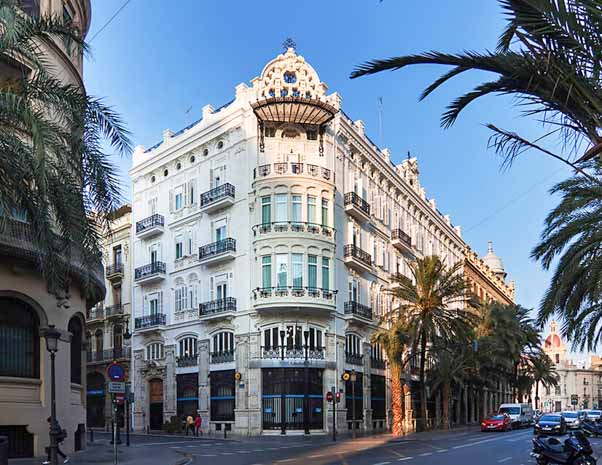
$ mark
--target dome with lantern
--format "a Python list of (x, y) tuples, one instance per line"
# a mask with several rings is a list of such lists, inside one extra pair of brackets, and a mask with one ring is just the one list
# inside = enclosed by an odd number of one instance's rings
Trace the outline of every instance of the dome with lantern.
[(492, 241), (488, 241), (488, 250), (486, 255), (482, 259), (485, 264), (497, 275), (505, 279), (507, 275), (504, 268), (501, 258), (494, 253)]

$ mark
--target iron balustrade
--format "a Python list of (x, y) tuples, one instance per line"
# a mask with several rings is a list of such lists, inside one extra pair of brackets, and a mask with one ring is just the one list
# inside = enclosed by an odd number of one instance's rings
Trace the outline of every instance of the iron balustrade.
[(90, 363), (111, 361), (123, 359), (129, 359), (131, 351), (130, 347), (123, 347), (119, 348), (107, 349), (100, 351), (93, 351), (87, 353), (87, 361)]
[(121, 315), (123, 315), (124, 311), (123, 306), (119, 304), (117, 305), (116, 305), (105, 307), (105, 313), (107, 317)]
[(253, 178), (262, 177), (267, 177), (273, 172), (274, 174), (281, 175), (290, 173), (293, 174), (306, 174), (313, 177), (321, 177), (322, 179), (330, 181), (333, 177), (332, 170), (313, 164), (306, 164), (295, 162), (290, 162), (290, 170), (289, 167), (289, 163), (283, 162), (277, 163), (269, 164), (260, 165), (253, 170)]
[(303, 172), (303, 163), (291, 163), (291, 170), (293, 174), (302, 174)]
[(263, 223), (253, 226), (254, 235), (261, 234), (265, 234), (273, 232), (289, 232), (300, 233), (304, 232), (317, 235), (321, 235), (328, 238), (334, 238), (336, 232), (335, 228), (314, 223), (309, 222), (289, 221), (287, 222), (279, 222)]
[(274, 172), (277, 174), (284, 174), (287, 172), (288, 168), (288, 164), (286, 163), (274, 163)]
[(236, 240), (232, 238), (228, 238), (203, 246), (199, 248), (199, 258), (200, 260), (208, 258), (222, 254), (230, 251), (235, 252), (236, 250)]
[(253, 291), (253, 298), (256, 299), (271, 298), (272, 296), (279, 297), (305, 297), (329, 300), (334, 300), (336, 292), (335, 290), (324, 289), (316, 287), (307, 287), (285, 286), (278, 286), (274, 287), (270, 287), (258, 288)]
[(345, 206), (352, 205), (358, 208), (366, 214), (370, 216), (370, 204), (360, 196), (354, 192), (349, 192), (345, 194), (344, 200)]
[(237, 305), (236, 298), (230, 297), (225, 297), (227, 298), (218, 299), (199, 304), (199, 316), (203, 316), (217, 314), (227, 312), (236, 311)]
[(180, 356), (176, 358), (176, 361), (177, 367), (183, 368), (186, 367), (191, 367), (198, 366), (198, 354), (193, 354), (195, 355)]
[(361, 304), (355, 301), (349, 301), (345, 302), (344, 309), (344, 313), (347, 314), (357, 315), (367, 319), (372, 320), (372, 311), (371, 307)]
[(146, 278), (154, 275), (161, 274), (165, 274), (166, 270), (166, 265), (164, 262), (156, 261), (151, 263), (135, 269), (135, 280)]
[(371, 367), (377, 369), (385, 369), (386, 363), (384, 360), (373, 358), (371, 358)]
[(231, 183), (226, 183), (201, 194), (200, 200), (200, 206), (202, 207), (213, 203), (223, 199), (228, 198), (235, 199), (235, 188)]
[(407, 247), (411, 247), (411, 239), (410, 235), (409, 235), (401, 229), (395, 229), (392, 231), (391, 238), (393, 240), (398, 240), (405, 244)]
[(352, 244), (349, 244), (344, 246), (344, 258), (352, 257), (357, 259), (364, 263), (368, 266), (372, 266), (372, 258), (370, 254), (357, 246)]
[(104, 308), (91, 308), (87, 313), (87, 319), (89, 320), (93, 320), (100, 319), (104, 318)]
[(122, 274), (123, 272), (123, 264), (121, 263), (115, 263), (115, 264), (107, 266), (106, 269), (106, 277), (107, 277), (118, 274)]
[(164, 226), (164, 217), (159, 214), (154, 214), (136, 223), (136, 233), (140, 233), (157, 226)]
[(363, 365), (363, 354), (359, 354), (347, 352), (345, 352), (345, 355), (346, 363), (354, 365)]
[(150, 315), (135, 318), (135, 329), (142, 329), (156, 326), (165, 325), (166, 323), (166, 315), (162, 313), (158, 313)]
[(213, 364), (218, 364), (232, 362), (234, 361), (234, 351), (223, 351), (221, 352), (215, 352), (210, 354), (210, 363)]
[(316, 347), (312, 348), (308, 346), (292, 346), (275, 346), (269, 347), (261, 346), (261, 358), (266, 359), (290, 359), (305, 360), (309, 359), (314, 360), (325, 360), (325, 348)]

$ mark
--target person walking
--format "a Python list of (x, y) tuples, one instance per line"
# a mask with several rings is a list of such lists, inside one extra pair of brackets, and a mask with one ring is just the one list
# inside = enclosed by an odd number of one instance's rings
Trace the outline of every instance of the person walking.
[(203, 435), (201, 427), (202, 423), (202, 419), (200, 415), (197, 414), (196, 418), (195, 419), (195, 428), (196, 436)]
[[(57, 426), (61, 432), (57, 439), (57, 446), (56, 444), (57, 455), (61, 456), (64, 464), (69, 463), (69, 457), (60, 450), (60, 445), (64, 440), (67, 436), (67, 431), (64, 429), (60, 429), (60, 425), (57, 420)], [(45, 451), (47, 455), (47, 460), (43, 462), (43, 465), (50, 465), (51, 463), (50, 450), (50, 446), (45, 447)], [(47, 421), (51, 426), (51, 417), (47, 417)]]
[(194, 435), (194, 420), (192, 416), (193, 415), (188, 415), (186, 419), (186, 435), (187, 437), (190, 430), (191, 435)]

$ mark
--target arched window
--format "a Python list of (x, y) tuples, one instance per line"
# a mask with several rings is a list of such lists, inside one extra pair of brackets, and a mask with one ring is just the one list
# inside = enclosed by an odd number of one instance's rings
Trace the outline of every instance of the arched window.
[(179, 342), (179, 357), (197, 357), (197, 338), (191, 336), (183, 338)]
[(162, 343), (156, 342), (157, 343), (152, 343), (147, 346), (147, 360), (159, 360), (164, 358), (164, 346)]
[(104, 349), (103, 334), (103, 333), (101, 329), (97, 329), (95, 333), (95, 344), (96, 352), (101, 355)]
[(0, 302), (0, 355), (0, 376), (6, 376), (28, 378), (39, 378), (39, 321), (35, 312), (26, 304), (16, 299), (2, 298)]
[(232, 353), (234, 350), (234, 334), (229, 331), (223, 331), (216, 334), (212, 336), (212, 345), (211, 350), (212, 354), (217, 354)]
[(81, 321), (78, 317), (72, 317), (68, 325), (68, 330), (71, 334), (70, 354), (71, 368), (71, 383), (82, 384), (82, 361), (83, 329)]

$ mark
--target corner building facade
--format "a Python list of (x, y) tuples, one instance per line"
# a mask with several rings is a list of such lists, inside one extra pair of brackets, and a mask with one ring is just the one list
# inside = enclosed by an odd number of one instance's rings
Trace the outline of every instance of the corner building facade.
[[(134, 428), (157, 430), (165, 422), (197, 412), (203, 417), (203, 430), (229, 430), (242, 435), (326, 431), (332, 426), (332, 406), (323, 399), (332, 388), (343, 393), (336, 413), (339, 430), (349, 429), (355, 416), (358, 428), (369, 431), (386, 430), (390, 424), (390, 395), (386, 359), (380, 346), (370, 344), (371, 334), (378, 328), (380, 316), (395, 303), (385, 292), (394, 273), (409, 275), (408, 261), (419, 255), (437, 254), (449, 265), (463, 259), (464, 243), (448, 217), (437, 212), (435, 200), (427, 200), (419, 181), (417, 160), (412, 158), (395, 167), (387, 149), (379, 150), (364, 133), (363, 122), (350, 120), (341, 110), (341, 96), (328, 90), (313, 68), (291, 48), (266, 64), (260, 76), (236, 87), (235, 99), (217, 110), (205, 105), (201, 120), (176, 133), (166, 129), (162, 142), (150, 149), (136, 148), (130, 173), (133, 180), (134, 335), (133, 340)], [(358, 374), (355, 385), (341, 380), (342, 373), (353, 370)]]

